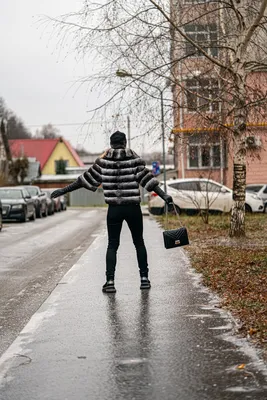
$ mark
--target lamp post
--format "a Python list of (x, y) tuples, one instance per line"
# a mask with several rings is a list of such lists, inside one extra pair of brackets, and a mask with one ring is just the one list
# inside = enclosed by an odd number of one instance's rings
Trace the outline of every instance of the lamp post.
[[(160, 92), (161, 112), (161, 126), (162, 146), (162, 152), (163, 164), (164, 172), (163, 170), (164, 189), (165, 193), (167, 193), (166, 174), (166, 162), (165, 141), (165, 134), (164, 113), (164, 106), (163, 93), (164, 89), (160, 89), (160, 88), (152, 84), (149, 84), (144, 81), (143, 80), (138, 78), (137, 80), (152, 87), (156, 89)], [(125, 70), (117, 70), (116, 72), (116, 76), (123, 78), (131, 77), (134, 78), (133, 74)], [(130, 130), (128, 124), (128, 134), (129, 134)], [(128, 123), (129, 125), (129, 120), (128, 118)]]

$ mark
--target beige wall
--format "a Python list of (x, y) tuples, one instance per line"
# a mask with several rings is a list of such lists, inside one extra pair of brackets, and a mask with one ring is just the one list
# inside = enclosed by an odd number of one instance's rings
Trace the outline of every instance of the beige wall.
[(44, 166), (42, 172), (42, 174), (47, 175), (54, 175), (56, 174), (55, 167), (55, 161), (58, 160), (62, 159), (64, 160), (68, 160), (68, 166), (71, 167), (76, 167), (79, 165), (78, 164), (67, 147), (64, 142), (58, 142), (49, 159)]

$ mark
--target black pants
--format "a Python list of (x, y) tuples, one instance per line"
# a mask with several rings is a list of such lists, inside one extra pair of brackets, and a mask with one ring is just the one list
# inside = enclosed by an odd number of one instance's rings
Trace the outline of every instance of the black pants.
[(143, 219), (140, 204), (134, 204), (132, 205), (109, 205), (107, 217), (108, 239), (108, 246), (106, 256), (106, 273), (107, 279), (114, 279), (117, 257), (117, 252), (120, 242), (120, 236), (124, 219), (127, 223), (131, 232), (134, 245), (136, 249), (138, 263), (140, 271), (140, 276), (147, 276), (148, 274), (147, 253), (143, 238)]

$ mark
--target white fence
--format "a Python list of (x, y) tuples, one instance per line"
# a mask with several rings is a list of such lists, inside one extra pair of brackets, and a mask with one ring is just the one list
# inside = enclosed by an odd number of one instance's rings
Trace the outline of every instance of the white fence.
[(106, 204), (104, 199), (103, 190), (102, 188), (97, 189), (97, 191), (95, 192), (90, 191), (83, 188), (77, 190), (70, 193), (69, 194), (69, 205), (75, 207), (83, 207), (98, 206), (102, 206)]

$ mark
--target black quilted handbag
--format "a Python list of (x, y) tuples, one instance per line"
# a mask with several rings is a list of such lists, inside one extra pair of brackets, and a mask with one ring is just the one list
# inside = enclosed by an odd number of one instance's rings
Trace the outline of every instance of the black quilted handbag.
[(172, 230), (166, 230), (163, 232), (164, 244), (166, 249), (168, 249), (183, 246), (190, 244), (189, 243), (188, 235), (186, 227), (183, 226), (181, 222), (177, 211), (175, 206), (174, 204), (174, 209), (179, 222), (181, 226), (180, 228)]

